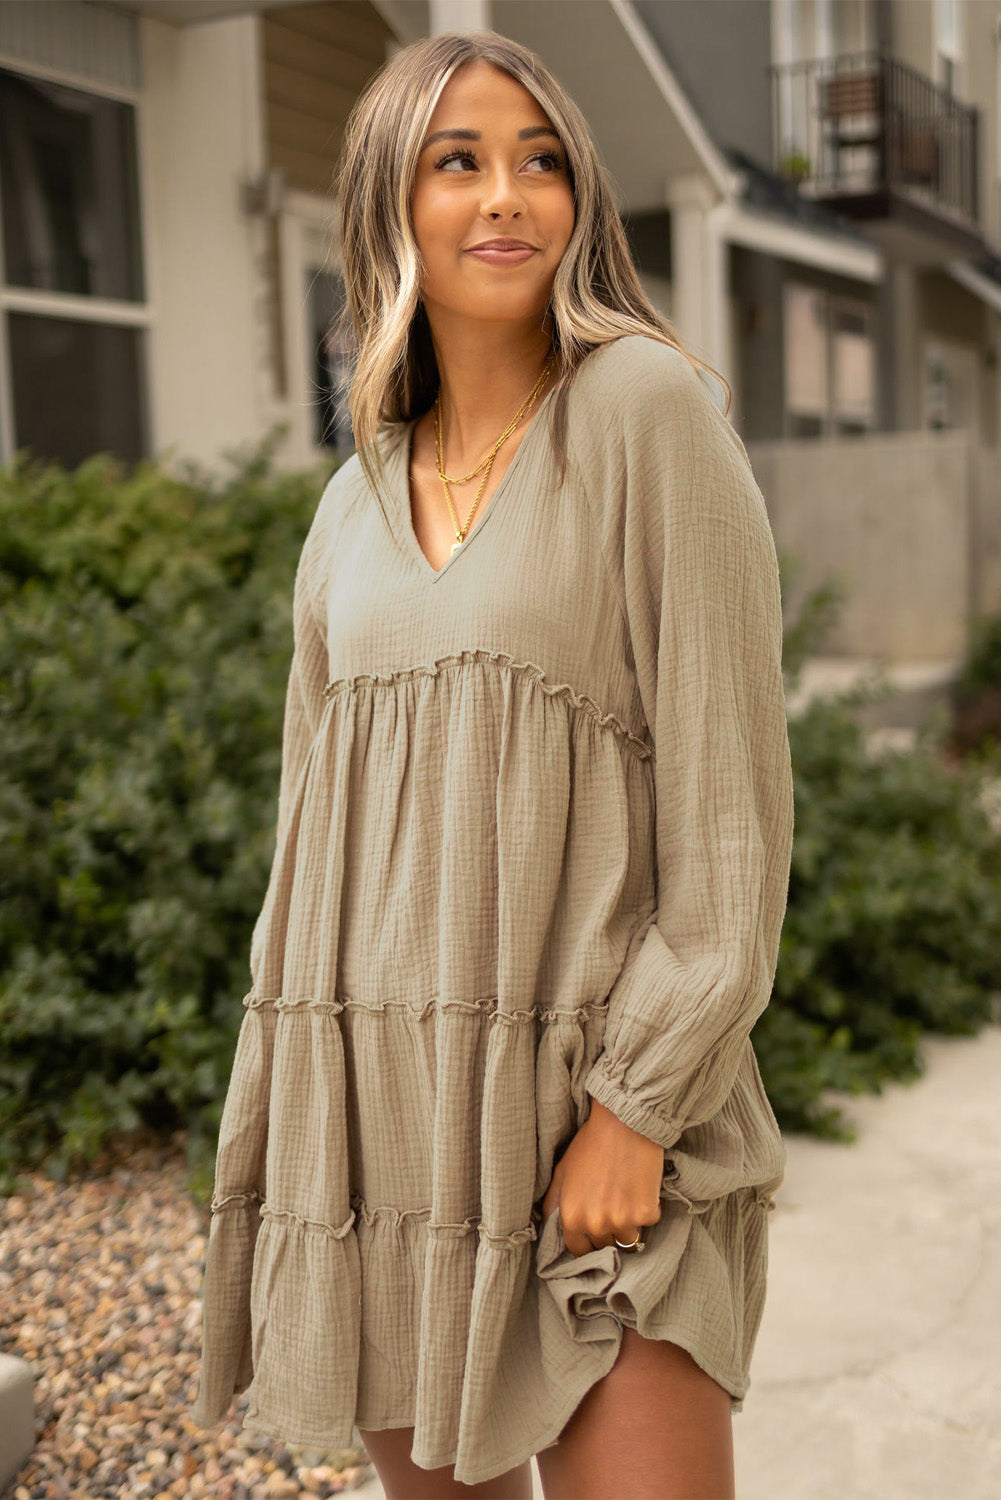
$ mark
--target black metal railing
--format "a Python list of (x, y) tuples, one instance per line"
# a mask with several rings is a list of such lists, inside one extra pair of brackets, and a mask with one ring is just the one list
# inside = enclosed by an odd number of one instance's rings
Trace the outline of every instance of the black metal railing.
[(975, 223), (978, 216), (978, 112), (910, 66), (878, 49), (768, 68), (772, 78), (773, 169), (813, 197), (848, 197), (902, 188), (932, 199), (938, 207)]

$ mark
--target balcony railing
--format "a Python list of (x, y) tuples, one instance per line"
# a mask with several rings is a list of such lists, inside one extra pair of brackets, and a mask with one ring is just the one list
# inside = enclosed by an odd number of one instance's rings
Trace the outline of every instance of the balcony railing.
[(932, 200), (937, 209), (975, 224), (978, 216), (978, 113), (912, 67), (878, 50), (772, 67), (773, 168), (777, 173), (798, 183), (801, 192), (816, 198), (834, 199), (862, 198), (895, 190)]

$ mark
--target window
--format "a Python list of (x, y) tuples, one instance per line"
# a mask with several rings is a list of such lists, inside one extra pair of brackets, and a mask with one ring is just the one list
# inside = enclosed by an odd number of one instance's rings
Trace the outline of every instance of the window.
[(976, 429), (978, 401), (978, 358), (976, 349), (960, 342), (936, 337), (924, 342), (923, 427), (937, 430)]
[(333, 324), (345, 304), (343, 277), (320, 266), (309, 266), (306, 272), (306, 292), (311, 348), (314, 360), (313, 442), (318, 446), (334, 450), (344, 459), (354, 452), (353, 434), (348, 407), (341, 386), (347, 366), (347, 353), (337, 341)]
[(841, 434), (863, 433), (875, 427), (875, 349), (869, 323), (869, 307), (863, 303), (854, 304), (839, 298), (831, 298), (830, 309), (832, 375), (832, 430)]
[(337, 204), (323, 195), (291, 189), (284, 197), (279, 226), (283, 342), (287, 389), (284, 394), (290, 431), (288, 455), (305, 466), (329, 455), (347, 459), (356, 451), (345, 383), (350, 366), (349, 350), (338, 345), (335, 323), (345, 305), (345, 287), (339, 257)]
[(830, 401), (825, 294), (819, 290), (790, 283), (785, 289), (786, 437), (823, 436)]
[(875, 348), (870, 304), (828, 290), (790, 281), (784, 288), (784, 343), (786, 403), (784, 436), (793, 438), (859, 434), (876, 428)]
[(131, 463), (148, 453), (145, 369), (146, 294), (141, 243), (135, 113), (134, 103), (0, 67), (0, 367), (8, 370), (11, 396), (5, 415), (4, 449), (30, 448), (35, 455), (73, 467), (93, 452), (108, 451)]

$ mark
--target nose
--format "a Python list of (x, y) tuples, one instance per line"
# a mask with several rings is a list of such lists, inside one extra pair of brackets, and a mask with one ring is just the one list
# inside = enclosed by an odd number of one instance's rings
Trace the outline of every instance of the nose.
[(525, 204), (524, 195), (518, 184), (516, 174), (507, 167), (503, 166), (489, 171), (485, 180), (481, 203), (481, 210), (485, 216), (499, 216), (504, 217), (523, 212)]

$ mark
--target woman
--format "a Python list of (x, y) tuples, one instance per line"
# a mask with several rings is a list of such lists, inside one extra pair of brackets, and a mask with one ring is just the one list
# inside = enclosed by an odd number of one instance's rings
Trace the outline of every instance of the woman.
[[(743, 447), (672, 329), (642, 293), (595, 146), (580, 112), (536, 56), (487, 31), (426, 39), (396, 54), (355, 105), (337, 182), (348, 317), (358, 352), (350, 403), (357, 448), (323, 492), (297, 571), (275, 864), (251, 948), (252, 981), (221, 1127), (205, 1274), (202, 1384), (194, 1415), (209, 1426), (247, 1389), (246, 1427), (285, 1440), (301, 1463), (351, 1442), (355, 1423), (390, 1496), (530, 1496), (534, 1452), (548, 1499), (733, 1495), (730, 1413), (741, 1408), (764, 1297), (767, 1209), (784, 1173), (784, 1150), (748, 1035), (770, 994), (787, 891), (794, 809), (782, 680), (780, 587), (771, 529)], [(483, 249), (496, 238), (524, 241), (524, 254)]]

